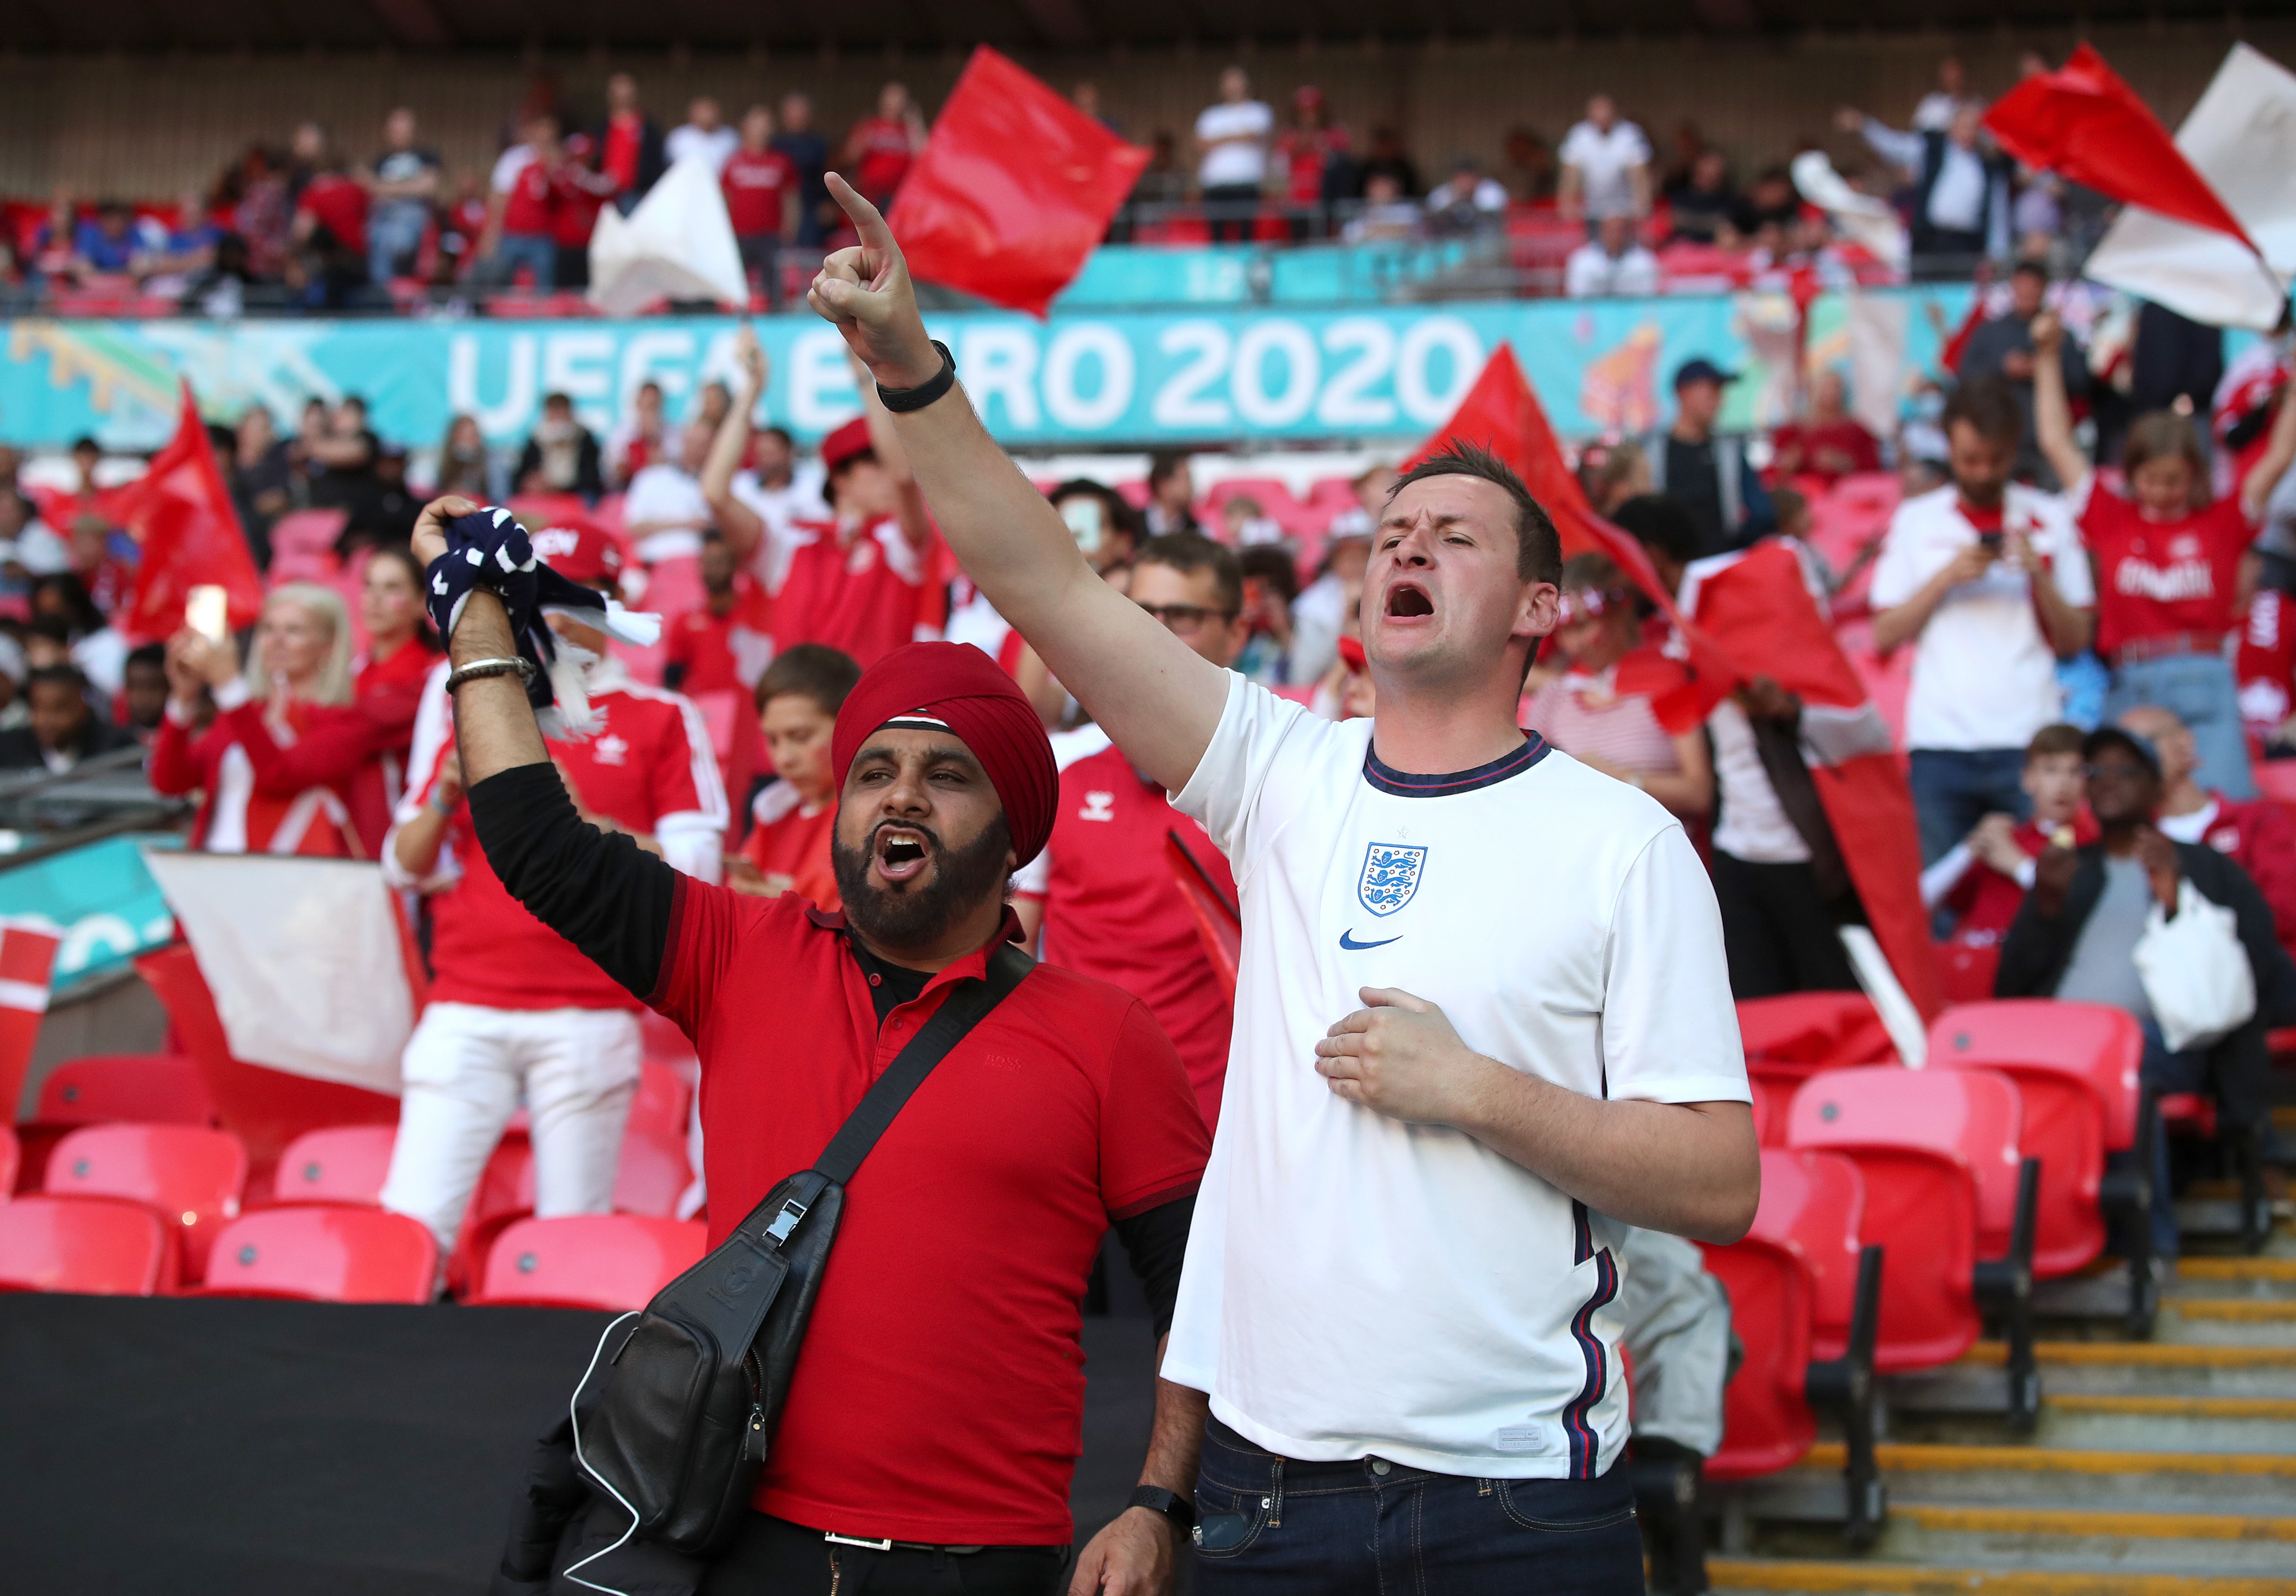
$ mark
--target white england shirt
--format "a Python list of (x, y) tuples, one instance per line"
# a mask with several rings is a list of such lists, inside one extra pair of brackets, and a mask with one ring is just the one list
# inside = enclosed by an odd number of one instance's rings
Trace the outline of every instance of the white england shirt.
[(1749, 1100), (1716, 903), (1705, 872), (1680, 826), (1656, 801), (1530, 737), (1520, 749), (1480, 769), (1436, 777), (1394, 773), (1371, 756), (1371, 720), (1328, 723), (1233, 674), (1220, 725), (1176, 806), (1201, 821), (1234, 864), (1244, 925), (1237, 1007), (1221, 1120), (1199, 1197), (1162, 1375), (1209, 1393), (1217, 1417), (1270, 1451), (1308, 1461), (1377, 1456), (1454, 1476), (1594, 1478), (1615, 1460), (1627, 1437), (1627, 1394), (1619, 1371), (1620, 1227), (1461, 1132), (1396, 1121), (1334, 1096), (1315, 1068), (1314, 1044), (1374, 986), (1400, 987), (1439, 1005), (1470, 1049), (1588, 1096), (1679, 1102)]

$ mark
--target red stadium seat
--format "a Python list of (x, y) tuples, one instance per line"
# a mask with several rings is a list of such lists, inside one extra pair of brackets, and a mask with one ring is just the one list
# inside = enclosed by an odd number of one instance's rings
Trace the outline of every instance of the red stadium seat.
[(224, 1227), (216, 1239), (203, 1295), (283, 1297), (353, 1303), (427, 1304), (434, 1295), (438, 1267), (437, 1245), (425, 1226), (409, 1216), (376, 1210), (336, 1207), (283, 1207), (246, 1215)]
[[(2037, 1276), (2055, 1279), (2079, 1271), (2102, 1253), (2105, 1242), (2104, 1154), (2133, 1147), (2138, 1131), (2143, 1034), (2134, 1016), (2110, 1006), (2040, 999), (1991, 1002), (1948, 1010), (1930, 1028), (1930, 1060), (1936, 1068), (1983, 1068), (2005, 1074), (2017, 1084), (2021, 1101), (2020, 1152), (2040, 1159), (2043, 1171), (2033, 1263)], [(2116, 1206), (2133, 1208), (2147, 1181), (2117, 1182)], [(2137, 1208), (2129, 1218), (2149, 1238), (2149, 1216)], [(2149, 1267), (2131, 1270), (2133, 1285), (2141, 1273), (2149, 1284)]]
[(490, 1157), (460, 1227), (447, 1264), (447, 1279), (450, 1289), (460, 1298), (475, 1290), (493, 1241), (508, 1224), (534, 1214), (536, 1188), (531, 1142), (522, 1131), (506, 1134)]
[(684, 1074), (674, 1064), (656, 1061), (651, 1053), (643, 1067), (640, 1082), (630, 1105), (627, 1134), (667, 1136), (683, 1142), (687, 1133), (692, 1091)]
[(170, 1235), (157, 1215), (142, 1204), (80, 1198), (29, 1196), (0, 1205), (0, 1291), (72, 1292), (105, 1295), (151, 1296), (159, 1290), (173, 1256)]
[(626, 1215), (521, 1220), (502, 1232), (489, 1251), (481, 1289), (472, 1300), (478, 1305), (558, 1306), (621, 1311), (641, 1308), (668, 1282), (700, 1260), (706, 1250), (706, 1228), (702, 1224)]
[(52, 1196), (110, 1198), (144, 1203), (160, 1215), (180, 1246), (180, 1267), (176, 1277), (163, 1276), (163, 1289), (203, 1279), (211, 1239), (223, 1224), (237, 1216), (247, 1171), (247, 1156), (238, 1139), (224, 1130), (181, 1125), (119, 1124), (78, 1128), (64, 1138), (50, 1155), (43, 1190)]
[(275, 1174), (272, 1201), (283, 1205), (376, 1206), (389, 1168), (397, 1134), (394, 1126), (365, 1125), (323, 1129), (300, 1135), (283, 1151)]
[(4, 1125), (0, 1125), (0, 1203), (4, 1203), (13, 1192), (21, 1154), (20, 1145), (14, 1131)]
[(1743, 1049), (1747, 1058), (1820, 1068), (1841, 1068), (1883, 1061), (1893, 1054), (1893, 1046), (1871, 1001), (1860, 992), (1808, 992), (1739, 1002), (1736, 1006)]
[(68, 1126), (119, 1121), (207, 1125), (215, 1124), (214, 1105), (195, 1063), (186, 1056), (171, 1053), (89, 1055), (57, 1066), (43, 1081), (35, 1112), (35, 1122)]
[[(2030, 1377), (2030, 1214), (2038, 1200), (2038, 1168), (2021, 1163), (2017, 1149), (2021, 1103), (2008, 1077), (1985, 1070), (1913, 1070), (1883, 1067), (1824, 1071), (1806, 1082), (1792, 1101), (1787, 1141), (1793, 1149), (1841, 1152), (1857, 1162), (1866, 1189), (1860, 1241), (1887, 1247), (1892, 1266), (1875, 1349), (1875, 1367), (1891, 1372), (1932, 1368), (1961, 1357), (1980, 1335), (1979, 1297), (2010, 1316), (2012, 1418), (2023, 1424), (2037, 1409), (2038, 1388)], [(1996, 1252), (2008, 1256), (1999, 1267), (1991, 1263)]]
[(2296, 760), (2276, 759), (2253, 762), (2252, 769), (2257, 786), (2263, 796), (2284, 806), (2296, 807)]
[(693, 1179), (682, 1126), (675, 1136), (638, 1129), (635, 1125), (626, 1133), (620, 1151), (613, 1201), (615, 1212), (661, 1218), (675, 1218), (677, 1201)]

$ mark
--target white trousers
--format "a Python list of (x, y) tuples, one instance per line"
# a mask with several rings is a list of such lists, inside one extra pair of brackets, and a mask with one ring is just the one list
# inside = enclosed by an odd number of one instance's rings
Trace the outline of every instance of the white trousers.
[(1682, 1238), (1624, 1225), (1620, 1249), (1627, 1265), (1620, 1305), (1625, 1322), (1623, 1339), (1633, 1363), (1633, 1432), (1637, 1436), (1663, 1437), (1710, 1458), (1723, 1439), (1724, 1389), (1730, 1372), (1732, 1326), (1729, 1301), (1720, 1283), (1706, 1270), (1701, 1248)]
[(537, 1217), (610, 1213), (628, 1108), (641, 1073), (643, 1049), (638, 1015), (627, 1011), (567, 1008), (540, 1011), (505, 1010), (437, 1002), (426, 1008), (404, 1052), (402, 1109), (390, 1167), (380, 1198), (382, 1207), (419, 1219), (437, 1236), (442, 1258), (448, 1253), (488, 1159), (522, 1098), (529, 1111), (535, 1166)]

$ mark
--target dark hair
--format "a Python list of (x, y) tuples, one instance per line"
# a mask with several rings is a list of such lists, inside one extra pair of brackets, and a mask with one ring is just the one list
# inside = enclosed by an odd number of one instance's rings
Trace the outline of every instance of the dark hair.
[(2040, 278), (2045, 283), (2049, 281), (2050, 274), (2045, 262), (2029, 257), (2016, 261), (2012, 269), (2012, 276), (2030, 275)]
[(159, 642), (152, 642), (135, 648), (126, 655), (123, 661), (123, 672), (127, 667), (149, 667), (164, 670), (166, 667), (166, 644)]
[(572, 407), (572, 401), (570, 395), (563, 391), (553, 391), (544, 396), (543, 404), (545, 409), (556, 405), (563, 405), (570, 409)]
[(2044, 726), (2035, 734), (2025, 749), (2024, 760), (2028, 764), (2045, 757), (2070, 754), (2079, 756), (2082, 751), (2085, 735), (2079, 727), (2070, 724), (2060, 723)]
[(1221, 610), (1231, 618), (1241, 610), (1242, 600), (1242, 569), (1235, 552), (1196, 532), (1180, 531), (1152, 538), (1140, 547), (1134, 562), (1135, 569), (1150, 565), (1162, 566), (1189, 575), (1208, 571), (1212, 575)]
[(38, 600), (43, 590), (53, 590), (59, 593), (67, 614), (64, 618), (74, 637), (100, 630), (107, 624), (101, 611), (94, 603), (81, 578), (76, 573), (65, 571), (46, 573), (34, 579), (30, 593), (32, 612), (38, 613)]
[(1152, 492), (1156, 486), (1188, 464), (1190, 455), (1185, 451), (1157, 451), (1151, 455), (1146, 481)]
[(1389, 496), (1390, 503), (1402, 488), (1414, 482), (1458, 474), (1484, 480), (1496, 486), (1515, 503), (1519, 580), (1559, 584), (1562, 563), (1560, 536), (1551, 519), (1513, 469), (1493, 453), (1470, 443), (1457, 443), (1411, 467), (1398, 477)]
[(1685, 566), (1699, 557), (1700, 543), (1696, 524), (1685, 506), (1669, 495), (1653, 493), (1636, 495), (1619, 503), (1609, 519), (1646, 547), (1657, 550)]
[(800, 642), (777, 655), (758, 679), (754, 694), (755, 706), (761, 714), (770, 699), (785, 694), (798, 694), (812, 699), (826, 715), (834, 716), (863, 675), (861, 666), (849, 655), (825, 644)]
[(61, 616), (36, 616), (26, 630), (26, 639), (38, 638), (55, 642), (68, 649), (75, 641), (77, 635), (70, 621)]
[(1296, 599), (1299, 587), (1298, 568), (1292, 555), (1280, 545), (1259, 544), (1240, 551), (1236, 556), (1242, 577), (1248, 579), (1256, 577), (1269, 584), (1288, 604)]
[(82, 435), (73, 440), (68, 452), (74, 454), (86, 451), (102, 454), (102, 447), (92, 435)]
[(1956, 422), (1966, 424), (1989, 443), (2014, 443), (2022, 437), (2026, 425), (2024, 414), (2010, 385), (2004, 379), (1988, 378), (1958, 385), (1948, 399), (1941, 415), (1941, 426), (1948, 434)]
[(25, 689), (28, 698), (31, 688), (43, 683), (63, 687), (84, 702), (88, 687), (86, 677), (78, 667), (70, 663), (37, 667), (27, 673)]
[(758, 436), (768, 436), (777, 438), (785, 448), (794, 448), (794, 440), (788, 430), (779, 425), (771, 425), (758, 430)]
[(1047, 493), (1047, 502), (1056, 506), (1062, 499), (1086, 495), (1101, 500), (1108, 517), (1110, 532), (1122, 536), (1136, 546), (1146, 535), (1144, 516), (1113, 489), (1095, 479), (1080, 478), (1062, 481)]

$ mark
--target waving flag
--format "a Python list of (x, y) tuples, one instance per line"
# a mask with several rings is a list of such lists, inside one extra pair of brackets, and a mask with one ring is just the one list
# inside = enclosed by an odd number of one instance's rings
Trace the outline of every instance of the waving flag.
[(1460, 442), (1488, 449), (1513, 468), (1557, 526), (1565, 559), (1585, 552), (1605, 553), (1673, 624), (1687, 654), (1686, 667), (1678, 682), (1652, 695), (1653, 710), (1668, 731), (1679, 733), (1698, 724), (1739, 677), (1727, 658), (1685, 622), (1639, 541), (1595, 513), (1509, 344), (1498, 347), (1451, 418), (1412, 456), (1414, 463)]
[(1993, 104), (1984, 121), (2005, 151), (2029, 165), (2049, 169), (2109, 196), (2255, 247), (2237, 217), (2180, 151), (2152, 110), (2089, 45), (2082, 44), (2061, 69), (2030, 77)]
[(226, 590), (229, 626), (235, 630), (253, 624), (261, 612), (264, 588), (188, 383), (182, 386), (178, 430), (152, 459), (144, 477), (116, 490), (112, 504), (118, 522), (141, 544), (142, 553), (130, 598), (114, 623), (134, 644), (164, 640), (184, 626), (186, 599), (193, 586), (213, 585)]
[(1039, 316), (1081, 269), (1150, 160), (1150, 151), (1123, 141), (1010, 60), (986, 46), (977, 47), (931, 129), (930, 139), (901, 185), (889, 219), (913, 275)]

